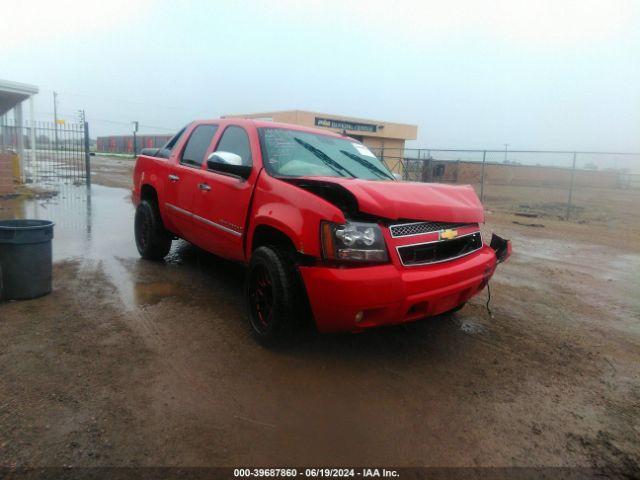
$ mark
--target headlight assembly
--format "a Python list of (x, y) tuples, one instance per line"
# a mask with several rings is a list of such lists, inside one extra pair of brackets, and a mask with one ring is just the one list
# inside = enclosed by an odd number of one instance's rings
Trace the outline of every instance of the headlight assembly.
[(329, 222), (321, 222), (321, 235), (324, 259), (359, 262), (388, 262), (388, 256), (385, 243), (380, 226), (374, 223), (348, 222), (344, 224), (337, 224)]

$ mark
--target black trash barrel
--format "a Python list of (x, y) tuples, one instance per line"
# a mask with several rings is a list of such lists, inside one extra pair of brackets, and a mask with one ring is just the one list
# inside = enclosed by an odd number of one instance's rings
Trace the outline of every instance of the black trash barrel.
[(0, 300), (18, 300), (34, 298), (50, 293), (52, 288), (52, 244), (54, 223), (46, 220), (0, 220)]

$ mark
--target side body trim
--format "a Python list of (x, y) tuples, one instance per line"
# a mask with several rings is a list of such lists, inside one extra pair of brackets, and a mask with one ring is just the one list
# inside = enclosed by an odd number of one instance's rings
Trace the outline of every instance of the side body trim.
[(167, 207), (201, 222), (205, 224), (226, 232), (238, 237), (242, 237), (242, 233), (238, 232), (218, 223), (206, 219), (186, 210), (169, 203), (164, 203)]

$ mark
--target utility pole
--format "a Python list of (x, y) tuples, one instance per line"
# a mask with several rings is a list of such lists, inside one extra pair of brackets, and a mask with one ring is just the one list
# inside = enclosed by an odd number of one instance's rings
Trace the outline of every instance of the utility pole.
[(133, 155), (134, 159), (136, 157), (137, 143), (136, 133), (137, 133), (139, 125), (139, 121), (134, 121), (132, 122), (134, 127), (133, 132)]
[(503, 163), (507, 164), (507, 156), (508, 148), (509, 144), (507, 143), (504, 144), (505, 149), (504, 154), (504, 161)]
[(58, 126), (57, 105), (57, 92), (53, 91), (53, 97), (54, 119), (54, 141), (55, 149), (57, 152), (58, 148)]

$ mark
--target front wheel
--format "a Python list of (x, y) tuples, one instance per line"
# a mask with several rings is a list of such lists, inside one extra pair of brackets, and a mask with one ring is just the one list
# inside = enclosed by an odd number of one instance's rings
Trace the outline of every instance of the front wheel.
[(304, 299), (306, 294), (295, 263), (289, 254), (275, 247), (268, 247), (264, 246), (255, 250), (251, 258), (247, 274), (245, 286), (245, 294), (248, 317), (255, 338), (261, 343), (268, 346), (290, 343), (302, 325), (301, 319), (304, 315)]
[(142, 258), (153, 260), (161, 260), (167, 255), (171, 247), (172, 239), (171, 235), (165, 230), (156, 204), (146, 200), (141, 201), (136, 210), (134, 224), (136, 246)]

